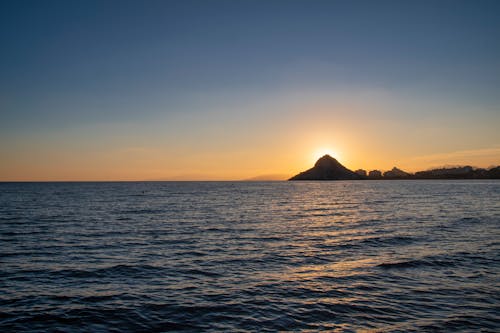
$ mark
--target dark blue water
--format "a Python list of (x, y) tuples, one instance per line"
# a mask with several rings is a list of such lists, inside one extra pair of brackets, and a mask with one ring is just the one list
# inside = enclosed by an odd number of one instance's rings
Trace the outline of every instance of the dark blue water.
[(499, 332), (500, 326), (500, 181), (342, 181), (338, 182), (272, 182), (256, 183), (234, 182), (58, 183), (0, 183), (0, 332), (55, 331), (73, 332), (164, 331), (308, 331), (330, 330), (341, 332), (372, 330), (376, 331)]

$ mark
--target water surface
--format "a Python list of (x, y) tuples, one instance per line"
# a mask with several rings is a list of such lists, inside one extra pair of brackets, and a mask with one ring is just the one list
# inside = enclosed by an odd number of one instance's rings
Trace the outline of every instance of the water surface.
[(436, 331), (489, 332), (500, 331), (500, 181), (440, 181), (423, 181), (261, 182), (26, 183), (0, 183), (0, 330), (23, 332), (56, 331), (74, 332), (101, 331), (305, 331), (330, 330), (344, 332), (369, 330), (409, 332)]

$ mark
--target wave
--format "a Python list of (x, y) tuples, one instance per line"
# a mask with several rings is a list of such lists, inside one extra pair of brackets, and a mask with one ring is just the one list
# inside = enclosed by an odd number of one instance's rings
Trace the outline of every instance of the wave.
[(377, 265), (377, 267), (389, 269), (392, 268), (404, 268), (427, 267), (456, 267), (467, 268), (467, 267), (479, 269), (497, 267), (500, 263), (500, 258), (497, 251), (499, 249), (490, 245), (494, 243), (484, 243), (489, 246), (473, 251), (462, 251), (450, 252), (433, 255), (424, 256), (419, 258), (411, 258), (393, 262), (385, 262)]
[(404, 268), (415, 268), (428, 266), (431, 267), (453, 267), (456, 265), (453, 261), (437, 260), (407, 260), (409, 261), (404, 261), (389, 263), (383, 263), (376, 266), (385, 269)]

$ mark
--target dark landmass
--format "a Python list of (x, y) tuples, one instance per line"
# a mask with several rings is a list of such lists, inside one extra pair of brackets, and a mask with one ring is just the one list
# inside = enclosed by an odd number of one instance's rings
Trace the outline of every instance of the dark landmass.
[(261, 175), (249, 178), (243, 179), (243, 181), (247, 181), (251, 182), (256, 181), (282, 181), (282, 180), (287, 178), (287, 175), (281, 174), (264, 174), (262, 175)]
[(494, 167), (489, 169), (475, 168), (470, 166), (447, 168), (443, 168), (417, 172), (413, 174), (404, 171), (395, 167), (391, 170), (383, 173), (378, 170), (373, 170), (367, 173), (366, 171), (361, 169), (352, 171), (345, 167), (332, 157), (326, 154), (316, 162), (313, 168), (300, 173), (288, 180), (350, 180), (373, 179), (500, 179), (500, 166)]
[(500, 166), (495, 167), (490, 169), (474, 168), (470, 166), (463, 166), (465, 167), (445, 168), (437, 169), (426, 171), (422, 171), (416, 172), (413, 176), (413, 178), (418, 179), (500, 179)]
[(389, 171), (384, 172), (383, 174), (383, 178), (388, 179), (399, 179), (411, 177), (411, 174), (395, 167), (393, 167), (393, 169)]
[(362, 176), (348, 169), (342, 165), (335, 159), (328, 155), (324, 155), (315, 163), (314, 167), (310, 169), (300, 173), (293, 177), (289, 180), (348, 180), (363, 179)]

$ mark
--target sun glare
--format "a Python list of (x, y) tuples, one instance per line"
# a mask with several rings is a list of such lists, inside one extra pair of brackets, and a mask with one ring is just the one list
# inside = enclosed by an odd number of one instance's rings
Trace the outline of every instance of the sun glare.
[(338, 153), (335, 151), (331, 149), (327, 148), (320, 148), (316, 150), (313, 155), (314, 160), (316, 160), (325, 155), (329, 155), (334, 158), (338, 159), (339, 157)]

